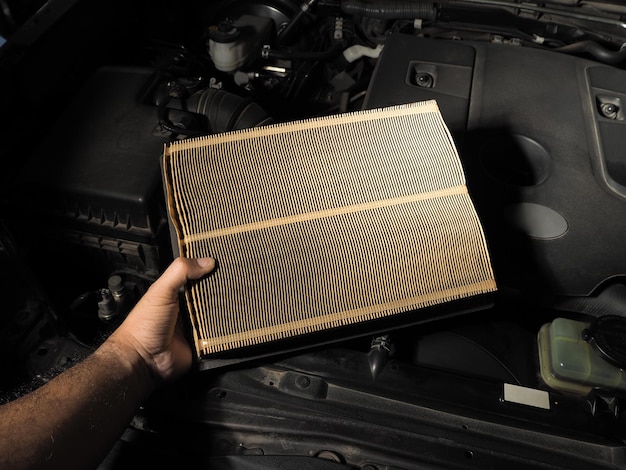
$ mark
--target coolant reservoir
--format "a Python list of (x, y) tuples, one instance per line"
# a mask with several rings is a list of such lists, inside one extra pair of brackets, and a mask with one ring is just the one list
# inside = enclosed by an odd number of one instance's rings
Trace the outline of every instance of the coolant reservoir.
[(626, 390), (626, 379), (623, 369), (623, 345), (626, 340), (624, 335), (626, 318), (611, 316), (598, 318), (594, 323), (561, 318), (557, 318), (550, 323), (543, 325), (538, 334), (538, 350), (541, 376), (544, 382), (553, 389), (580, 395), (587, 395), (594, 387), (606, 390)]
[(271, 19), (258, 17), (250, 15), (244, 15), (233, 22), (225, 20), (209, 28), (209, 39), (207, 44), (210, 56), (216, 68), (221, 71), (228, 72), (233, 72), (244, 65), (249, 60), (253, 60), (257, 57), (263, 43), (270, 33), (273, 24)]

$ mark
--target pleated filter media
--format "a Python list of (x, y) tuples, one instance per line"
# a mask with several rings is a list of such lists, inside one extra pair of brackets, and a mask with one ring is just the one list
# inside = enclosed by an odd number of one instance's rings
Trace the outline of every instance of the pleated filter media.
[(419, 309), (494, 291), (496, 287), (484, 234), (466, 187), (464, 173), (453, 141), (435, 102), (431, 101), (278, 124), (175, 142), (164, 148), (163, 169), (170, 220), (175, 230), (178, 253), (186, 257), (213, 256), (220, 265), (214, 274), (189, 284), (185, 293), (198, 358), (220, 353), (406, 313), (419, 316)]

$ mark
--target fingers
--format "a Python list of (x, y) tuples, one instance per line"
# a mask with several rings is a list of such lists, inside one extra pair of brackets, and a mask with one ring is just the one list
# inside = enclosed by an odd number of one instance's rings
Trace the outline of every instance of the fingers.
[(160, 291), (162, 295), (164, 295), (172, 299), (176, 299), (180, 290), (188, 280), (197, 279), (211, 272), (215, 267), (215, 260), (212, 258), (198, 258), (196, 259), (179, 257), (175, 259), (159, 278), (153, 285), (152, 289)]

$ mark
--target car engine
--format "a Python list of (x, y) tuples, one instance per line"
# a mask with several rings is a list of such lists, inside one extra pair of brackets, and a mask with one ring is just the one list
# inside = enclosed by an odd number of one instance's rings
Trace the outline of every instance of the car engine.
[(6, 1), (1, 32), (6, 41), (0, 48), (3, 158), (0, 230), (0, 268), (4, 306), (0, 320), (1, 395), (3, 403), (37, 387), (88, 355), (110, 334), (174, 256), (160, 166), (164, 146), (173, 141), (289, 121), (435, 99), (458, 148), (472, 198), (484, 226), (499, 290), (489, 308), (428, 322), (416, 322), (375, 335), (358, 333), (299, 351), (290, 351), (209, 371), (199, 371), (163, 389), (146, 402), (100, 469), (154, 464), (208, 468), (358, 468), (362, 470), (424, 468), (623, 468), (626, 464), (626, 388), (626, 335), (626, 8), (611, 2), (577, 1), (528, 2), (487, 0), (409, 1), (307, 0), (146, 2)]

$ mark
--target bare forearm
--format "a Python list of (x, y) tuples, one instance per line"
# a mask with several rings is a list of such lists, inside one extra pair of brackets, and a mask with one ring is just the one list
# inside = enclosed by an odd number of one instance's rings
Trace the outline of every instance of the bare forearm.
[(212, 258), (192, 259), (177, 258), (151, 287), (119, 327), (93, 355), (31, 394), (0, 407), (0, 469), (87, 469), (96, 467), (128, 424), (139, 405), (161, 382), (174, 379), (185, 373), (192, 364), (192, 353), (181, 329), (176, 326), (179, 310), (179, 291), (187, 281), (207, 274), (216, 266)]
[(43, 468), (85, 469), (96, 467), (129, 422), (138, 406), (154, 388), (155, 382), (145, 364), (122, 344), (110, 339), (91, 356), (29, 395), (0, 407), (0, 468), (24, 469)]

